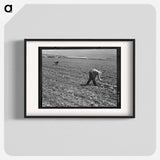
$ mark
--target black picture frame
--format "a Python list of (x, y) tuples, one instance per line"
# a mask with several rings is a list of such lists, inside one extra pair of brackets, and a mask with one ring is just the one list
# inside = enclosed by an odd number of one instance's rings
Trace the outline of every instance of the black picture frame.
[[(135, 118), (135, 39), (24, 39), (24, 117), (27, 118)], [(26, 80), (27, 76), (26, 73), (27, 69), (26, 64), (26, 43), (30, 41), (129, 41), (133, 42), (133, 114), (130, 116), (28, 116), (26, 113), (26, 86), (27, 88)], [(39, 52), (40, 54), (41, 50), (45, 48), (45, 49), (49, 47), (37, 47), (39, 48)], [(120, 47), (112, 47), (115, 48), (120, 49)], [(39, 78), (41, 74), (39, 72)], [(39, 62), (41, 59), (42, 58), (39, 58)], [(40, 88), (40, 84), (39, 82), (39, 86)], [(49, 48), (51, 48), (50, 46)], [(40, 65), (39, 67), (41, 67)], [(121, 89), (121, 86), (120, 87)]]

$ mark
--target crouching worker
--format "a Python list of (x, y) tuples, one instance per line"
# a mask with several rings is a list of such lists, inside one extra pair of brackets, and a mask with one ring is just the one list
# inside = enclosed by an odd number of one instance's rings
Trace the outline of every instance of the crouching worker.
[(90, 82), (93, 81), (93, 83), (96, 87), (97, 86), (96, 79), (97, 76), (98, 78), (99, 79), (97, 80), (102, 81), (102, 79), (100, 77), (102, 73), (103, 72), (96, 70), (98, 69), (93, 69), (89, 71), (89, 78), (86, 84), (87, 85), (89, 85)]

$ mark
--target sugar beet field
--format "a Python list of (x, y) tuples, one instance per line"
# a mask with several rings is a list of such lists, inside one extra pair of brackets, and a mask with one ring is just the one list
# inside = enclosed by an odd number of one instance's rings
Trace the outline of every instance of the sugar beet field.
[[(94, 59), (69, 58), (60, 58), (58, 66), (54, 64), (55, 58), (42, 57), (42, 107), (117, 107), (117, 90), (116, 86), (117, 82), (117, 72), (116, 59), (108, 58), (104, 60)], [(87, 86), (82, 86), (87, 82), (88, 78), (88, 73), (91, 68), (95, 68), (103, 72), (102, 77), (104, 83), (97, 81), (98, 86), (94, 86), (92, 82)], [(115, 87), (111, 87), (105, 84), (108, 84)]]

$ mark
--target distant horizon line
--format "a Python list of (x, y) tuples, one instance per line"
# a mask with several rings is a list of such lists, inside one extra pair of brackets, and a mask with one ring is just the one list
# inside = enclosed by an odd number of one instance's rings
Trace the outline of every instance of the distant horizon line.
[(109, 58), (97, 58), (99, 57), (95, 58), (86, 57), (72, 56), (67, 56), (61, 55), (47, 54), (42, 55), (44, 56), (56, 58), (61, 58), (61, 57), (65, 58), (78, 59), (92, 59), (105, 60)]

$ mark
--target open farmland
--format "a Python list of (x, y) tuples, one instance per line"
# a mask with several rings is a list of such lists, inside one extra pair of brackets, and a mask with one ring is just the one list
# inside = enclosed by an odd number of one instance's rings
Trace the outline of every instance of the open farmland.
[[(54, 57), (42, 56), (42, 107), (117, 107), (117, 89), (115, 86), (117, 85), (117, 70), (116, 61), (115, 57), (109, 56), (105, 59), (91, 59), (73, 58), (63, 57), (59, 58), (59, 64), (57, 65), (54, 64), (55, 59)], [(87, 82), (88, 78), (88, 73), (91, 68), (95, 68), (102, 71), (102, 78), (104, 83), (97, 81), (98, 86), (94, 86), (92, 82), (87, 86), (82, 86)], [(105, 84), (109, 84), (114, 87), (109, 87)]]

